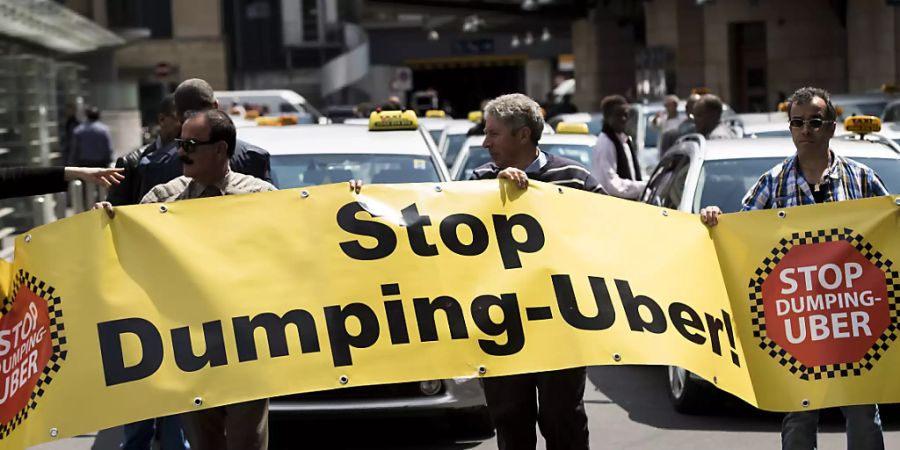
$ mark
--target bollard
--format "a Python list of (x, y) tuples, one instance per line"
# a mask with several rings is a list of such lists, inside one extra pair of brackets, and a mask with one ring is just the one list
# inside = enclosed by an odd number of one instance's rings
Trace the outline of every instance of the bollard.
[(83, 212), (85, 210), (84, 199), (84, 187), (82, 181), (76, 180), (71, 182), (69, 186), (69, 195), (72, 200), (72, 204), (73, 212), (76, 214)]
[(85, 206), (84, 204), (85, 209), (89, 209), (93, 207), (93, 206), (98, 200), (98, 187), (89, 184), (84, 186), (85, 196)]

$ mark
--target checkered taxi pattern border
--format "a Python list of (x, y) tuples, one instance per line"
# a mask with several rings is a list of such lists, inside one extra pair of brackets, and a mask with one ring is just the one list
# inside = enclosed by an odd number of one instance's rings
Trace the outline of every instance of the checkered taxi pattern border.
[[(879, 252), (859, 234), (848, 228), (835, 229), (814, 232), (794, 233), (790, 239), (782, 239), (757, 269), (749, 284), (750, 309), (752, 316), (753, 335), (760, 340), (759, 347), (803, 380), (842, 377), (861, 374), (864, 370), (871, 370), (875, 361), (879, 360), (892, 342), (896, 339), (900, 328), (900, 309), (897, 298), (900, 287), (900, 274), (893, 269), (892, 262)], [(856, 362), (812, 367), (807, 367), (767, 336), (762, 293), (762, 285), (770, 273), (794, 245), (813, 244), (840, 240), (847, 241), (867, 259), (885, 273), (890, 315), (890, 325), (861, 360)]]
[(53, 377), (60, 369), (60, 362), (66, 358), (66, 346), (67, 340), (64, 334), (65, 329), (62, 321), (61, 298), (55, 294), (55, 289), (27, 272), (20, 270), (13, 281), (12, 292), (13, 298), (5, 298), (0, 309), (0, 313), (5, 314), (9, 312), (13, 305), (13, 299), (19, 289), (23, 286), (48, 303), (48, 312), (50, 324), (50, 334), (52, 346), (51, 356), (47, 365), (43, 370), (30, 397), (29, 404), (16, 414), (8, 423), (0, 424), (0, 439), (6, 438), (11, 432), (27, 418), (29, 411), (37, 407), (37, 401), (44, 393), (47, 385), (52, 381)]

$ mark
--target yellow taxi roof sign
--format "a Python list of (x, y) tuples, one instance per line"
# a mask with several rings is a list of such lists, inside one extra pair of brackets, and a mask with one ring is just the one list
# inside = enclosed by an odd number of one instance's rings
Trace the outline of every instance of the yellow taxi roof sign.
[(882, 84), (881, 89), (882, 92), (886, 93), (895, 94), (900, 93), (900, 86), (899, 86), (895, 84)]
[(483, 117), (483, 112), (481, 111), (472, 111), (470, 112), (469, 112), (467, 117), (469, 121), (473, 122), (477, 122), (476, 123), (481, 121)]
[(777, 108), (779, 112), (788, 112), (789, 102), (785, 101), (779, 103)]
[(406, 130), (414, 130), (418, 128), (418, 119), (414, 110), (408, 110), (400, 111), (395, 110), (391, 111), (374, 111), (370, 114), (369, 123), (369, 131)]
[(881, 121), (878, 117), (872, 116), (852, 116), (845, 119), (844, 125), (845, 130), (857, 134), (866, 134), (881, 131)]
[(260, 115), (259, 111), (255, 110), (247, 110), (245, 114), (245, 119), (254, 119), (260, 117)]
[(298, 124), (298, 120), (295, 116), (285, 115), (284, 116), (264, 117), (258, 117), (255, 119), (257, 126), (279, 126), (294, 125)]
[(589, 129), (587, 123), (564, 122), (560, 122), (556, 127), (556, 132), (560, 134), (589, 134)]
[(835, 111), (838, 116), (842, 116), (844, 112), (844, 108), (843, 107), (839, 105), (835, 105)]
[(447, 116), (446, 115), (445, 111), (441, 110), (427, 110), (425, 114), (425, 117), (430, 118), (444, 118)]
[(709, 88), (705, 87), (696, 87), (691, 89), (690, 93), (692, 94), (705, 95), (710, 93), (711, 92)]

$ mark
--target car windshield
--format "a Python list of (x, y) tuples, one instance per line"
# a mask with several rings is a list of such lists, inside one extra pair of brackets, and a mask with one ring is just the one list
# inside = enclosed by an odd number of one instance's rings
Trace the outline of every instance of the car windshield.
[(862, 115), (869, 115), (881, 117), (887, 105), (887, 101), (882, 101), (880, 102), (860, 103), (842, 104), (840, 105), (843, 109), (841, 117), (844, 118), (851, 116)]
[[(735, 212), (741, 209), (743, 196), (755, 185), (761, 175), (784, 160), (783, 158), (745, 158), (747, 159), (715, 160), (705, 162), (701, 170), (700, 179), (692, 212), (697, 213), (701, 207), (712, 205), (718, 206), (725, 212)], [(882, 179), (890, 193), (900, 193), (900, 159), (884, 158), (851, 158), (872, 168)]]
[(443, 131), (442, 129), (433, 129), (435, 130), (430, 130), (429, 133), (431, 136), (434, 142), (438, 142)]
[[(586, 168), (590, 167), (592, 147), (586, 145), (568, 144), (540, 144), (540, 149), (547, 153), (567, 158), (579, 163)], [(469, 150), (468, 156), (462, 169), (455, 180), (468, 180), (475, 169), (491, 161), (490, 154), (484, 147), (478, 146), (471, 146)]]
[(344, 182), (354, 179), (361, 179), (365, 184), (382, 183), (434, 182), (440, 181), (437, 169), (430, 158), (413, 155), (338, 154), (311, 154), (307, 155), (276, 155), (271, 158), (273, 184), (280, 189), (286, 189), (324, 184)]
[(448, 166), (452, 166), (456, 159), (464, 143), (467, 138), (467, 134), (448, 134), (447, 139), (445, 144), (444, 159)]

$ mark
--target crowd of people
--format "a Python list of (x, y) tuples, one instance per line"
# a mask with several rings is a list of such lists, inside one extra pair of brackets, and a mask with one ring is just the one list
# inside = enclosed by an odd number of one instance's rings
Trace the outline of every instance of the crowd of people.
[[(0, 186), (4, 196), (36, 194), (65, 189), (65, 181), (77, 178), (110, 187), (108, 200), (95, 205), (114, 218), (116, 206), (143, 203), (169, 202), (204, 197), (245, 194), (272, 190), (268, 152), (238, 139), (230, 116), (220, 111), (211, 86), (201, 79), (186, 80), (160, 103), (157, 118), (159, 133), (153, 142), (124, 156), (112, 168), (103, 143), (104, 128), (98, 125), (99, 114), (88, 115), (89, 122), (75, 131), (77, 143), (69, 161), (85, 167), (21, 169), (0, 169)], [(625, 199), (637, 199), (646, 185), (632, 138), (626, 132), (630, 105), (624, 97), (614, 94), (602, 99), (603, 127), (595, 147), (590, 168), (541, 150), (539, 143), (545, 125), (539, 103), (522, 94), (507, 94), (485, 102), (479, 131), (493, 161), (475, 170), (471, 179), (507, 179), (520, 189), (527, 189), (530, 179)], [(743, 210), (788, 207), (887, 195), (884, 185), (872, 169), (836, 155), (828, 145), (835, 132), (836, 111), (826, 90), (808, 87), (799, 89), (788, 99), (789, 126), (797, 153), (762, 175), (744, 199)], [(533, 449), (536, 445), (535, 422), (546, 440), (548, 449), (588, 449), (588, 421), (583, 402), (587, 370), (583, 367), (547, 372), (485, 378), (482, 383), (500, 449)], [(147, 449), (156, 434), (164, 449), (265, 449), (268, 444), (268, 401), (263, 399), (126, 425), (122, 449)], [(664, 153), (679, 136), (696, 131), (709, 139), (731, 137), (731, 130), (721, 122), (722, 102), (717, 96), (692, 94), (687, 100), (687, 116), (678, 114), (678, 97), (665, 98), (665, 112), (655, 120), (660, 130), (660, 151)], [(848, 447), (855, 449), (884, 449), (881, 424), (877, 405), (843, 406), (848, 426)], [(782, 429), (783, 449), (815, 449), (818, 410), (786, 414)], [(707, 205), (700, 213), (701, 222), (716, 227), (721, 210), (715, 205)], [(361, 180), (352, 180), (348, 187), (358, 193), (364, 189)]]

